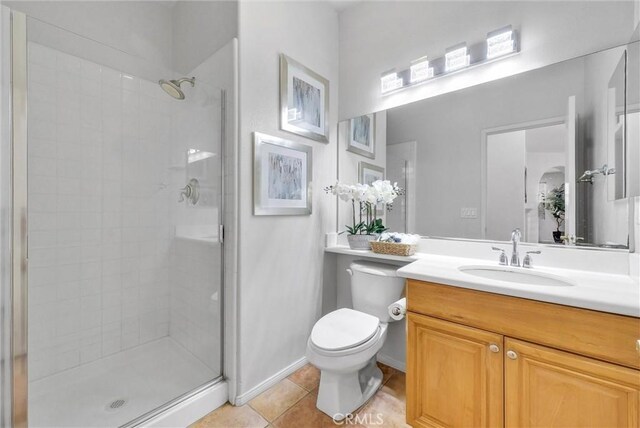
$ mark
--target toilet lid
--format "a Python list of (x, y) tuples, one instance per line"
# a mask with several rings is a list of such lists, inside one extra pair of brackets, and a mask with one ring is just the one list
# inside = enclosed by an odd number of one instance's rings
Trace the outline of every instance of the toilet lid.
[(326, 315), (319, 320), (312, 329), (311, 340), (317, 347), (327, 350), (336, 351), (351, 348), (361, 344), (373, 337), (377, 331), (379, 324), (379, 320), (374, 316), (361, 312), (346, 308), (341, 308)]

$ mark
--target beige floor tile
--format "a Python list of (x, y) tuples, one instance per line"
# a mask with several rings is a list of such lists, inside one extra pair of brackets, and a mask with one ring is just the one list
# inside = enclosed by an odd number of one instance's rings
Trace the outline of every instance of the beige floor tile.
[(287, 379), (285, 379), (277, 384), (249, 402), (250, 406), (270, 422), (272, 422), (279, 416), (294, 405), (297, 402), (305, 396), (308, 392), (300, 386)]
[(404, 400), (394, 396), (390, 390), (386, 386), (380, 389), (367, 405), (358, 413), (363, 424), (368, 427), (403, 428), (410, 427), (406, 423), (406, 412)]
[[(365, 427), (407, 428), (406, 421), (405, 388), (406, 378), (405, 374), (385, 365), (379, 364), (385, 376), (385, 383), (372, 399), (356, 412), (350, 421), (342, 421), (336, 424), (331, 418), (316, 408), (317, 387), (312, 384), (315, 375), (306, 366), (251, 401), (249, 405), (234, 407), (228, 404), (213, 412), (192, 426), (194, 428), (265, 428), (328, 428), (336, 426)], [(309, 393), (304, 389), (305, 385), (314, 389)], [(295, 384), (294, 379), (303, 384)]]
[(392, 375), (382, 389), (394, 397), (404, 402), (406, 401), (406, 374), (398, 371)]
[(399, 371), (397, 370), (384, 364), (377, 362), (378, 366), (381, 370), (383, 374), (383, 384), (387, 382), (393, 374), (397, 373)]
[(265, 428), (269, 423), (259, 414), (249, 406), (245, 405), (236, 407), (228, 403), (220, 408), (209, 414), (191, 426), (191, 428)]
[(318, 387), (320, 379), (320, 371), (314, 366), (310, 364), (307, 364), (288, 377), (288, 379), (295, 383), (303, 388), (308, 391), (313, 391)]
[(279, 428), (319, 428), (330, 427), (334, 425), (332, 419), (317, 409), (316, 404), (317, 396), (313, 394), (307, 394), (304, 398), (297, 403), (290, 409), (273, 422), (274, 427)]

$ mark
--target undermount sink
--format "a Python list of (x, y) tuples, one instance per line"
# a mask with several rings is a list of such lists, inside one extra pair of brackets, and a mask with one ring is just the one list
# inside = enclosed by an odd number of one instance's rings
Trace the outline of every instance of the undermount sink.
[(572, 283), (558, 276), (551, 274), (538, 272), (523, 268), (503, 266), (492, 266), (481, 265), (477, 266), (462, 266), (458, 268), (461, 272), (478, 277), (483, 278), (513, 283), (542, 286), (573, 286)]

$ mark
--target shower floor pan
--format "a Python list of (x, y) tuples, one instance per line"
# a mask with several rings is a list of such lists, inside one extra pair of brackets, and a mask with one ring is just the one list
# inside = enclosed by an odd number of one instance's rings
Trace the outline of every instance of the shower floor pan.
[(211, 380), (218, 375), (171, 338), (166, 337), (131, 349), (30, 383), (29, 388), (29, 427), (118, 427)]

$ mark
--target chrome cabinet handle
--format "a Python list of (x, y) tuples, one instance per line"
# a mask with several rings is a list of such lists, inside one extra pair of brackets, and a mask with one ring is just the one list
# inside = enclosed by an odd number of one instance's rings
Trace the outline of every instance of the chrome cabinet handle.
[(640, 352), (640, 340), (639, 338), (636, 342), (636, 349), (638, 352), (639, 354)]
[(514, 360), (518, 358), (518, 356), (516, 352), (512, 350), (508, 350), (506, 354), (508, 358)]
[(494, 353), (498, 353), (500, 350), (499, 346), (496, 344), (493, 343), (489, 345), (489, 350)]

